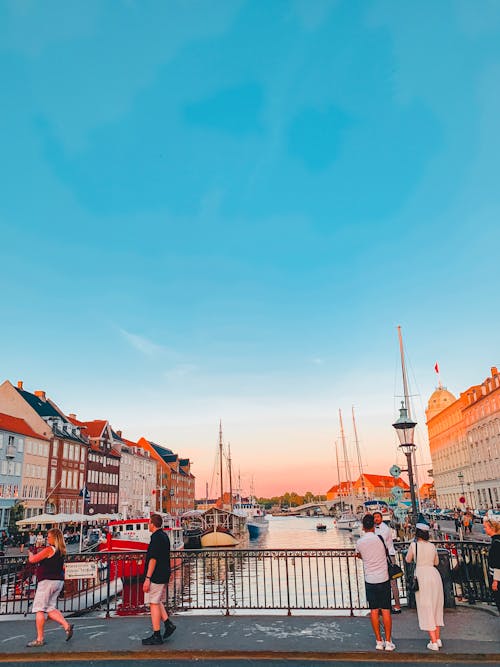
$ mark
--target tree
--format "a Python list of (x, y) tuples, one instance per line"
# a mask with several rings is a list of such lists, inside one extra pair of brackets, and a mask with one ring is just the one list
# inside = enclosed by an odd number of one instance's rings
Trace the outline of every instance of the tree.
[(19, 532), (19, 528), (16, 524), (16, 522), (24, 518), (24, 513), (25, 509), (23, 504), (20, 501), (11, 508), (8, 528), (11, 535)]

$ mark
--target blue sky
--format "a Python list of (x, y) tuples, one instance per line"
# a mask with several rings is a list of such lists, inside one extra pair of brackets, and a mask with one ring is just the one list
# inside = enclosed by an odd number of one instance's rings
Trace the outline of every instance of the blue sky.
[(433, 365), (439, 359), (443, 381), (455, 394), (485, 378), (498, 358), (500, 95), (500, 7), (497, 2), (384, 2), (320, 0), (257, 2), (11, 2), (0, 1), (1, 141), (0, 253), (3, 313), (0, 337), (2, 379), (24, 379), (26, 389), (45, 389), (64, 409), (84, 419), (107, 418), (131, 438), (145, 435), (193, 459), (200, 492), (211, 477), (220, 418), (245, 484), (254, 475), (256, 492), (326, 490), (336, 479), (333, 444), (338, 436), (337, 410), (356, 406), (364, 459), (371, 471), (381, 473), (397, 459), (392, 424), (400, 390), (396, 325), (403, 325), (421, 431), (422, 465), (428, 461), (422, 408), (435, 384)]

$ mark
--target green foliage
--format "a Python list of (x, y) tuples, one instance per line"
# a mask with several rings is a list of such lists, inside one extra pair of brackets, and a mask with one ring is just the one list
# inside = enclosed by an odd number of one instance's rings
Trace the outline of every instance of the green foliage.
[(314, 495), (311, 491), (307, 491), (303, 496), (294, 491), (288, 491), (279, 496), (274, 496), (270, 498), (265, 498), (263, 497), (258, 499), (259, 504), (262, 504), (267, 510), (274, 506), (279, 506), (283, 508), (288, 507), (296, 507), (308, 503), (312, 503), (326, 500), (326, 495)]
[(16, 503), (11, 509), (10, 513), (9, 524), (8, 528), (10, 534), (15, 534), (19, 532), (19, 528), (16, 524), (16, 522), (24, 518), (24, 507), (22, 503)]

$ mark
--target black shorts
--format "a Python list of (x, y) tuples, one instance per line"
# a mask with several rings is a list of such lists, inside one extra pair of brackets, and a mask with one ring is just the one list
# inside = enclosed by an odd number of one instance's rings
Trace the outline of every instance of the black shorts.
[(366, 594), (367, 599), (370, 609), (391, 609), (391, 592), (390, 579), (385, 582), (373, 584), (365, 582)]

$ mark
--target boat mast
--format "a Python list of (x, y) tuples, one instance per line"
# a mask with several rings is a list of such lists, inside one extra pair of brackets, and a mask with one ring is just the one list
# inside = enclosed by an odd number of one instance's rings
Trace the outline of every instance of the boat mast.
[(220, 485), (220, 493), (222, 509), (224, 508), (223, 495), (223, 452), (222, 429), (222, 425), (220, 419), (219, 438), (219, 463)]
[(230, 443), (228, 443), (228, 465), (229, 477), (230, 499), (230, 510), (232, 513), (233, 509), (233, 498), (232, 477), (232, 463), (231, 454)]
[(368, 499), (367, 494), (364, 476), (361, 456), (359, 443), (357, 430), (354, 410), (354, 406), (352, 406), (352, 415), (355, 440), (358, 462), (359, 472), (361, 480), (363, 500), (365, 501)]
[[(397, 326), (400, 351), (402, 374), (403, 381), (404, 401), (407, 412), (408, 418), (412, 420), (411, 414), (411, 410), (409, 398), (409, 394), (404, 349), (401, 327), (400, 325)], [(415, 484), (417, 492), (418, 504), (419, 508), (421, 503), (420, 492), (420, 486), (418, 476), (418, 468), (416, 462), (416, 447), (412, 454), (412, 460), (413, 470), (415, 477)]]
[(346, 473), (349, 491), (350, 505), (350, 509), (353, 513), (354, 510), (353, 505), (354, 505), (353, 498), (353, 493), (351, 475), (349, 463), (347, 454), (347, 450), (344, 431), (341, 411), (339, 408), (339, 416), (341, 435), (344, 456), (345, 462), (345, 471)]
[(337, 467), (338, 487), (339, 493), (341, 500), (341, 512), (345, 511), (344, 510), (344, 506), (343, 499), (341, 493), (341, 485), (340, 468), (339, 464), (338, 447), (338, 440), (335, 441), (336, 461)]

